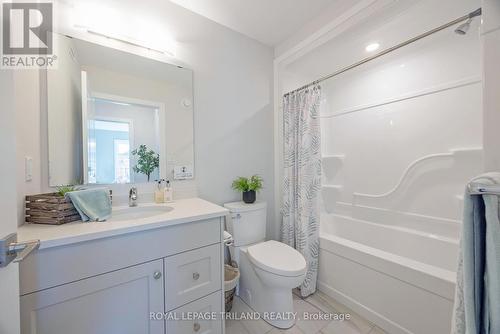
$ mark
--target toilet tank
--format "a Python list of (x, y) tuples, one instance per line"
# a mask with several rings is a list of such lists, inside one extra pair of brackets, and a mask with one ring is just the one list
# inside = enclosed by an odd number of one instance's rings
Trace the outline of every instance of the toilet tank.
[(244, 246), (264, 241), (266, 236), (266, 212), (267, 206), (265, 202), (258, 202), (251, 204), (247, 204), (243, 202), (233, 202), (224, 204), (224, 207), (231, 211), (231, 215), (230, 213), (231, 218), (227, 220), (227, 225), (226, 227), (229, 233), (233, 236), (234, 242), (234, 246)]

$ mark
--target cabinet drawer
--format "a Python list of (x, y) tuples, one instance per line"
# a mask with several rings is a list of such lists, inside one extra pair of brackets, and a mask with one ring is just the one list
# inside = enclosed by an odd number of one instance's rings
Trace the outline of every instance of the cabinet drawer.
[(190, 251), (166, 258), (165, 260), (165, 280), (166, 310), (168, 311), (207, 295), (222, 288), (221, 249), (220, 243), (210, 246)]
[[(218, 291), (184, 306), (169, 312), (169, 316), (166, 322), (166, 334), (222, 334), (222, 322), (221, 318), (222, 312), (222, 292)], [(193, 320), (193, 316), (198, 318), (194, 319)], [(215, 315), (215, 319), (211, 317)]]

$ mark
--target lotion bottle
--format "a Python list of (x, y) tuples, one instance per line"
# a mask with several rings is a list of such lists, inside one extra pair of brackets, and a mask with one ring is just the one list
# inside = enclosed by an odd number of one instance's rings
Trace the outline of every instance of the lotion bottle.
[(162, 182), (165, 180), (161, 179), (157, 181), (157, 188), (155, 191), (154, 195), (154, 199), (155, 203), (159, 204), (164, 202), (164, 189), (162, 189)]
[(166, 180), (166, 184), (163, 190), (164, 190), (164, 197), (163, 195), (164, 201), (165, 203), (172, 202), (173, 200), (173, 190), (169, 180)]

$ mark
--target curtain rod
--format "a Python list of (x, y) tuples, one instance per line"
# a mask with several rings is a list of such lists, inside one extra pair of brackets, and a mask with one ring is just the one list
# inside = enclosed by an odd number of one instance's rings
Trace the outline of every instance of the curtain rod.
[(306, 88), (324, 81), (357, 67), (380, 57), (415, 42), (426, 37), (464, 21), (469, 20), (477, 16), (482, 15), (482, 8), (475, 9), (476, 10), (440, 26), (403, 42), (399, 44), (384, 50), (372, 56), (363, 59), (359, 61), (318, 79), (285, 94), (283, 95), (286, 96), (290, 94)]

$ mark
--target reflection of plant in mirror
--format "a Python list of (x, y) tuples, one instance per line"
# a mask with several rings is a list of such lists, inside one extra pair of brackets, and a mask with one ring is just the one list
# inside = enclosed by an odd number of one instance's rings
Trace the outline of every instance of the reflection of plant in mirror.
[(138, 149), (135, 149), (131, 152), (133, 156), (138, 156), (137, 163), (133, 168), (134, 173), (141, 173), (147, 175), (147, 181), (150, 182), (150, 176), (155, 169), (159, 167), (159, 154), (152, 150), (148, 149), (146, 145), (140, 145)]
[(57, 187), (57, 194), (61, 196), (65, 196), (65, 194), (69, 192), (78, 190), (79, 189), (75, 186), (73, 185), (62, 185)]

